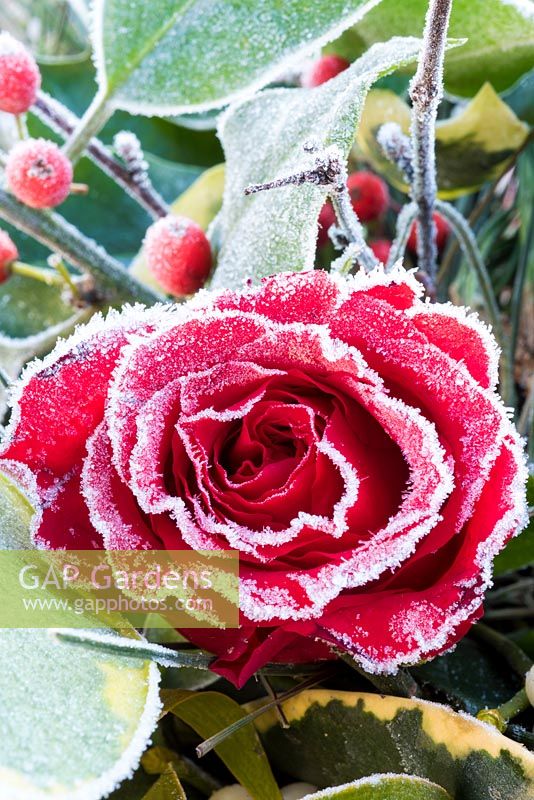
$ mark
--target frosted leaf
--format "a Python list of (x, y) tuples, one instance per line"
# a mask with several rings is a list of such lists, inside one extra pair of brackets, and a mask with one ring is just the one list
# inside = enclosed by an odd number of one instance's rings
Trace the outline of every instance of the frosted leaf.
[(301, 800), (451, 800), (450, 795), (440, 786), (424, 778), (416, 776), (388, 773), (390, 774), (377, 774), (335, 787), (324, 789), (312, 794), (308, 794)]
[(31, 536), (32, 521), (35, 513), (30, 494), (23, 491), (19, 481), (13, 480), (14, 476), (6, 474), (9, 465), (3, 462), (2, 466), (3, 470), (0, 474), (0, 546), (1, 550), (14, 549), (29, 549), (33, 547)]
[(248, 184), (261, 183), (309, 169), (313, 166), (315, 155), (304, 152), (303, 145), (311, 140), (319, 149), (335, 145), (344, 157), (348, 156), (355, 134), (366, 94), (378, 77), (414, 60), (419, 50), (419, 40), (409, 38), (392, 40), (374, 47), (334, 79), (314, 89), (275, 89), (266, 91), (253, 99), (231, 108), (222, 116), (219, 133), (225, 151), (227, 166), (225, 196), (218, 229), (222, 244), (212, 286), (219, 288), (240, 288), (248, 278), (255, 280), (278, 271), (307, 269), (313, 266), (318, 227), (317, 218), (326, 195), (327, 188), (309, 185), (283, 187), (245, 196), (244, 189)]
[(0, 717), (0, 795), (11, 800), (45, 800), (52, 797), (64, 800), (96, 800), (107, 795), (125, 778), (133, 773), (154, 729), (160, 709), (158, 694), (159, 675), (156, 666), (147, 662), (105, 654), (59, 642), (45, 630), (0, 630), (0, 692), (3, 708)]
[(210, 2), (175, 0), (95, 0), (93, 15), (93, 41), (100, 88), (111, 96), (114, 105), (134, 113), (168, 115), (202, 111), (221, 106), (272, 81), (304, 57), (338, 36), (377, 4), (378, 0), (291, 0), (274, 4), (269, 0), (257, 0), (253, 3), (230, 3), (220, 0)]
[[(448, 35), (468, 40), (463, 46), (449, 52), (445, 61), (445, 89), (452, 94), (467, 97), (473, 97), (485, 83), (489, 82), (497, 92), (502, 92), (511, 86), (525, 73), (532, 69), (532, 49), (534, 38), (534, 5), (531, 0), (454, 0)], [(347, 32), (347, 38), (336, 42), (335, 49), (342, 55), (353, 53), (355, 44), (363, 49), (394, 35), (416, 35), (422, 33), (425, 13), (428, 3), (421, 0), (383, 0), (356, 24), (354, 31)]]

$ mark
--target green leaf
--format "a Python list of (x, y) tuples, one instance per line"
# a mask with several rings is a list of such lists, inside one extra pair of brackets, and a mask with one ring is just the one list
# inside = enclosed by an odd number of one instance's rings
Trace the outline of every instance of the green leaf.
[(457, 714), (447, 707), (419, 700), (343, 691), (309, 690), (282, 704), (290, 728), (282, 729), (275, 714), (268, 711), (257, 719), (256, 724), (267, 752), (274, 766), (296, 779), (307, 781), (321, 787), (336, 785), (378, 773), (406, 773), (427, 779), (441, 787), (456, 800), (487, 800), (492, 797), (504, 800), (526, 800), (534, 791), (534, 754), (491, 728), (466, 715)]
[(142, 800), (187, 800), (185, 793), (177, 776), (172, 766), (168, 765), (166, 770), (144, 796)]
[[(496, 576), (534, 564), (534, 519), (531, 518), (528, 525), (524, 531), (508, 543), (504, 549), (496, 557), (494, 561), (494, 575)], [(530, 506), (534, 505), (534, 476), (530, 475), (528, 479), (527, 486), (527, 500)]]
[(205, 110), (223, 105), (270, 82), (291, 65), (336, 36), (359, 19), (376, 4), (376, 0), (314, 0), (312, 5), (302, 0), (240, 2), (188, 0), (96, 0), (94, 11), (93, 39), (101, 89), (110, 96), (113, 105), (136, 113), (169, 115)]
[[(197, 179), (170, 207), (173, 214), (186, 216), (195, 221), (202, 229), (206, 230), (221, 208), (223, 196), (225, 175), (225, 164), (219, 164), (205, 171)], [(152, 276), (147, 267), (142, 248), (132, 263), (131, 270), (132, 274), (147, 285), (161, 292), (161, 286)]]
[[(462, 48), (448, 52), (445, 61), (445, 86), (449, 92), (466, 97), (474, 96), (485, 82), (489, 81), (498, 92), (503, 91), (510, 86), (532, 67), (532, 55), (534, 44), (534, 8), (531, 0), (453, 0), (449, 36), (455, 38), (466, 38), (467, 42)], [(428, 0), (383, 0), (353, 28), (345, 33), (341, 39), (333, 44), (331, 49), (349, 58), (354, 58), (374, 43), (395, 35), (422, 35)]]
[(272, 89), (230, 110), (222, 117), (219, 133), (226, 155), (227, 170), (224, 202), (217, 230), (222, 242), (213, 287), (238, 288), (248, 279), (255, 280), (281, 270), (300, 270), (312, 267), (316, 248), (317, 219), (328, 189), (310, 184), (280, 188), (245, 196), (244, 189), (248, 184), (261, 183), (309, 169), (313, 164), (315, 155), (304, 152), (303, 145), (310, 141), (322, 149), (334, 144), (345, 158), (349, 154), (366, 94), (377, 78), (416, 58), (420, 44), (417, 39), (396, 39), (386, 43), (377, 45), (335, 78), (315, 89)]
[[(488, 181), (497, 179), (506, 171), (515, 152), (521, 148), (528, 135), (528, 128), (497, 95), (491, 85), (487, 83), (480, 90), (474, 99), (457, 115), (447, 120), (439, 122), (436, 127), (436, 153), (439, 196), (444, 199), (451, 199), (476, 190)], [(388, 181), (404, 192), (410, 191), (400, 172), (384, 155), (375, 137), (382, 124), (393, 121), (399, 124), (404, 133), (408, 134), (411, 122), (411, 113), (408, 104), (390, 90), (371, 90), (367, 98), (357, 137), (358, 144), (375, 169), (386, 177)]]
[(29, 499), (20, 486), (4, 473), (0, 472), (0, 549), (31, 549), (33, 545), (30, 532), (31, 524), (35, 511)]
[(2, 713), (0, 717), (0, 796), (14, 800), (34, 800), (65, 796), (72, 800), (96, 800), (106, 795), (135, 768), (155, 726), (159, 709), (157, 668), (149, 663), (73, 647), (55, 640), (47, 630), (25, 630), (0, 630), (0, 695), (2, 699)]
[[(253, 800), (281, 800), (281, 796), (264, 751), (254, 727), (250, 723), (232, 734), (215, 748), (216, 752), (241, 785), (249, 792)], [(203, 738), (208, 738), (245, 716), (246, 712), (231, 698), (218, 692), (191, 692), (180, 690), (168, 690), (162, 692), (165, 713), (172, 713), (190, 726)]]
[(66, 64), (87, 58), (90, 50), (87, 31), (88, 15), (84, 0), (17, 0), (16, 8), (11, 4), (2, 4), (0, 11), (0, 28), (6, 28), (18, 39), (24, 42), (32, 51), (39, 62), (46, 63)]
[(496, 655), (493, 649), (469, 638), (464, 638), (458, 644), (455, 649), (411, 670), (419, 683), (427, 683), (444, 693), (449, 701), (455, 701), (467, 712), (475, 714), (482, 708), (494, 708), (508, 700), (521, 688), (521, 683), (514, 675), (509, 666), (502, 658)]
[[(15, 379), (26, 362), (37, 355), (42, 355), (53, 347), (58, 337), (69, 333), (75, 325), (88, 319), (91, 313), (88, 309), (75, 309), (63, 301), (60, 288), (46, 285), (38, 281), (15, 275), (0, 287), (0, 366), (10, 378)], [(6, 392), (0, 386), (0, 416), (4, 412), (6, 404)]]
[(450, 795), (442, 788), (428, 781), (415, 776), (403, 775), (382, 775), (378, 774), (363, 779), (308, 795), (302, 800), (451, 800)]

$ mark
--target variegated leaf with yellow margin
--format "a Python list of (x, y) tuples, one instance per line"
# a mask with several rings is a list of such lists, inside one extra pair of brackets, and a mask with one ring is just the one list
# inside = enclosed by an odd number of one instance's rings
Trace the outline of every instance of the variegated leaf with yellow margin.
[[(171, 213), (185, 216), (194, 220), (205, 232), (221, 208), (224, 190), (225, 164), (218, 164), (203, 173), (171, 206)], [(131, 272), (145, 284), (161, 292), (161, 287), (148, 270), (142, 249), (132, 263)]]
[(158, 671), (154, 664), (73, 646), (55, 640), (46, 629), (0, 630), (0, 696), (2, 700), (0, 715), (0, 797), (12, 800), (96, 800), (108, 794), (135, 768), (155, 726), (159, 710)]
[[(55, 639), (47, 629), (0, 629), (0, 798), (8, 800), (96, 800), (107, 795), (134, 770), (155, 727), (160, 708), (158, 687), (159, 675), (156, 664), (73, 646)], [(22, 489), (8, 476), (0, 473), (0, 548), (31, 548), (30, 528), (35, 509)]]
[(447, 707), (424, 701), (362, 693), (310, 689), (283, 703), (282, 708), (290, 726), (286, 729), (281, 727), (275, 714), (269, 711), (257, 718), (256, 725), (272, 764), (296, 779), (308, 781), (321, 787), (334, 786), (378, 773), (404, 773), (425, 778), (441, 787), (455, 800), (530, 800), (534, 795), (534, 755), (521, 745), (506, 738), (496, 730), (467, 715), (454, 712)]
[[(436, 129), (436, 151), (438, 184), (440, 197), (450, 199), (476, 190), (486, 182), (497, 178), (505, 172), (513, 155), (524, 143), (528, 135), (528, 128), (500, 98), (490, 84), (486, 83), (471, 102), (456, 116), (438, 123)], [(408, 189), (399, 170), (386, 159), (376, 139), (376, 135), (382, 124), (395, 121), (407, 135), (409, 131), (411, 114), (409, 106), (399, 96), (388, 90), (371, 90), (367, 98), (357, 137), (357, 144), (376, 170), (385, 176), (387, 180), (401, 190), (407, 193)]]
[(307, 795), (301, 800), (451, 800), (450, 795), (441, 787), (417, 776), (382, 774), (378, 774), (363, 779)]

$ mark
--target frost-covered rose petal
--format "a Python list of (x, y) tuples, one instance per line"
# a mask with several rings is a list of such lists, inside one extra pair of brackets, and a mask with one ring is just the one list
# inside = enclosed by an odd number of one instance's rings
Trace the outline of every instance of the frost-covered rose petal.
[(187, 630), (189, 638), (219, 656), (214, 669), (240, 684), (268, 660), (301, 661), (332, 657), (332, 646), (348, 649), (368, 670), (388, 672), (448, 649), (478, 618), (494, 555), (525, 523), (524, 470), (521, 443), (496, 393), (498, 354), (492, 335), (478, 319), (450, 305), (422, 303), (417, 282), (400, 268), (387, 275), (380, 271), (344, 280), (321, 271), (278, 275), (243, 293), (200, 294), (194, 302), (168, 310), (131, 310), (88, 325), (46, 359), (31, 366), (19, 386), (12, 423), (2, 452), (11, 472), (33, 486), (40, 505), (36, 541), (51, 547), (166, 548), (237, 549), (240, 553), (240, 630)]

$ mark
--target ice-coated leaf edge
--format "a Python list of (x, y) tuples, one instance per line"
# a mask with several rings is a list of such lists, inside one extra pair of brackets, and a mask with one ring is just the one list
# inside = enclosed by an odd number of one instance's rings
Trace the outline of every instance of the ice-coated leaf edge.
[(415, 775), (392, 773), (376, 773), (374, 774), (351, 782), (320, 790), (304, 796), (302, 800), (336, 800), (339, 794), (353, 789), (357, 790), (361, 788), (370, 788), (375, 787), (380, 788), (380, 784), (385, 780), (390, 784), (396, 781), (410, 781), (417, 786), (440, 790), (444, 799), (451, 797), (444, 788), (436, 784), (425, 778)]
[[(79, 788), (61, 795), (61, 800), (99, 800), (110, 795), (125, 780), (132, 777), (139, 764), (143, 753), (150, 742), (158, 721), (162, 706), (159, 694), (160, 673), (155, 663), (150, 662), (148, 666), (147, 684), (148, 688), (144, 709), (139, 721), (136, 732), (127, 747), (113, 767), (103, 774), (97, 779)], [(20, 790), (10, 788), (9, 800), (52, 800), (55, 795), (44, 791), (32, 791), (30, 795), (25, 787)], [(73, 648), (73, 659), (76, 652)]]
[[(211, 101), (206, 101), (196, 104), (171, 105), (167, 104), (152, 104), (148, 105), (127, 101), (114, 100), (112, 93), (107, 99), (112, 108), (123, 110), (135, 115), (154, 116), (174, 116), (183, 114), (204, 112), (223, 107), (231, 103), (242, 102), (276, 79), (285, 71), (298, 62), (310, 56), (321, 48), (338, 38), (345, 30), (355, 25), (364, 17), (366, 13), (379, 4), (382, 0), (370, 0), (342, 21), (328, 29), (323, 35), (301, 45), (264, 70), (260, 76), (249, 83), (241, 90), (237, 90)], [(96, 70), (96, 77), (100, 93), (103, 97), (108, 94), (108, 83), (105, 68), (105, 60), (103, 48), (103, 29), (105, 0), (93, 0), (91, 6), (90, 36), (93, 47), (93, 60)]]

